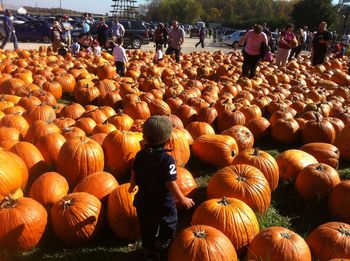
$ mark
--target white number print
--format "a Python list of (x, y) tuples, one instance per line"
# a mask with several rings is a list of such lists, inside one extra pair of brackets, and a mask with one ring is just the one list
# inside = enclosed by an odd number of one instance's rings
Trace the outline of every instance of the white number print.
[(175, 175), (177, 173), (176, 170), (176, 165), (175, 164), (171, 164), (169, 167), (170, 171), (170, 175)]

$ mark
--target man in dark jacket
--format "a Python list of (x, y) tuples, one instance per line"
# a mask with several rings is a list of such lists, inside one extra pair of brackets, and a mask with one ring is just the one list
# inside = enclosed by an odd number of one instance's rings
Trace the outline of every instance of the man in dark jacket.
[(3, 42), (0, 47), (2, 50), (11, 39), (14, 44), (14, 49), (17, 50), (18, 48), (18, 43), (17, 38), (15, 33), (15, 29), (12, 21), (13, 19), (13, 17), (11, 11), (7, 10), (5, 10), (4, 21), (5, 38)]

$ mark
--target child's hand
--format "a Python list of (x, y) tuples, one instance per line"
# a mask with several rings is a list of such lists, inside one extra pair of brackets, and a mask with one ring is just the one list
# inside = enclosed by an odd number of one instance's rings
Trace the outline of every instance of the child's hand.
[(193, 199), (186, 197), (181, 201), (180, 200), (180, 204), (186, 208), (186, 209), (190, 209), (191, 207), (195, 206), (195, 201), (194, 203)]

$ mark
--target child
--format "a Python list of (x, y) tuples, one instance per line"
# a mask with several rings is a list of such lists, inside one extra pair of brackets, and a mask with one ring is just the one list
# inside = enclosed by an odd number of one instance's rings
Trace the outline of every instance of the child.
[(98, 41), (96, 40), (94, 40), (93, 45), (93, 51), (94, 57), (100, 57), (101, 55), (101, 48)]
[(71, 45), (71, 53), (72, 51), (73, 55), (77, 55), (77, 54), (80, 50), (80, 44), (78, 43), (78, 39), (75, 39), (74, 43)]
[(64, 58), (68, 52), (68, 50), (66, 44), (63, 42), (62, 41), (59, 45), (58, 54), (59, 55), (63, 56)]
[[(144, 124), (143, 129), (143, 136), (145, 144), (141, 151), (137, 153), (133, 163), (129, 192), (134, 193), (136, 184), (138, 187), (138, 191), (135, 197), (134, 203), (140, 223), (142, 244), (143, 250), (146, 260), (153, 260), (156, 256), (156, 252), (165, 255), (175, 234), (177, 222), (177, 211), (174, 198), (183, 206), (188, 209), (194, 206), (194, 201), (184, 196), (179, 189), (176, 182), (177, 177), (175, 159), (168, 154), (166, 149), (164, 148), (170, 137), (172, 132), (172, 125), (169, 119), (165, 116), (151, 116)], [(159, 228), (158, 237), (156, 236)]]
[(113, 55), (116, 67), (116, 72), (117, 70), (118, 75), (124, 77), (125, 75), (125, 66), (128, 61), (125, 50), (122, 46), (123, 44), (123, 39), (121, 38), (117, 38), (116, 40), (116, 44), (113, 50)]

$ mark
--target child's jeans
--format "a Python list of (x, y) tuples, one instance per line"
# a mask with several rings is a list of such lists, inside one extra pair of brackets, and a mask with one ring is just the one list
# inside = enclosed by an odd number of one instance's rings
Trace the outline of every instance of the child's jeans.
[(167, 252), (171, 242), (175, 235), (177, 223), (177, 210), (175, 205), (169, 208), (164, 208), (160, 211), (158, 213), (153, 211), (146, 211), (140, 208), (137, 208), (137, 213), (140, 223), (141, 232), (142, 246), (143, 250), (148, 253), (161, 252)]
[(125, 75), (125, 64), (123, 62), (117, 61), (116, 63), (115, 61), (116, 71), (117, 72), (119, 76), (124, 77)]

